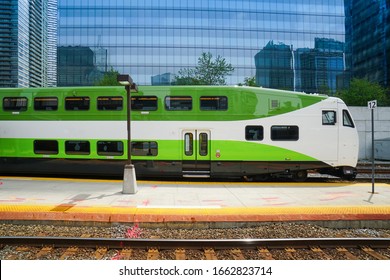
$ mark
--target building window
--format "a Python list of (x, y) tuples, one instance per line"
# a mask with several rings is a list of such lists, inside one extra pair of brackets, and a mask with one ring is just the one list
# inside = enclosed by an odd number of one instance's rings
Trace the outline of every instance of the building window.
[(325, 125), (335, 125), (336, 121), (336, 111), (322, 111), (322, 124)]
[(203, 96), (201, 97), (200, 98), (200, 108), (201, 110), (210, 111), (223, 111), (228, 109), (228, 100), (226, 96)]
[(27, 110), (28, 102), (27, 98), (23, 97), (6, 97), (4, 98), (3, 99), (3, 110), (6, 111), (25, 111)]
[(90, 145), (89, 141), (65, 141), (65, 150), (66, 154), (73, 155), (89, 155), (90, 153)]
[(190, 96), (168, 96), (166, 97), (165, 98), (165, 106), (166, 110), (173, 111), (187, 111), (192, 110), (192, 97)]
[(131, 108), (132, 110), (141, 111), (153, 111), (157, 110), (157, 108), (158, 100), (156, 96), (133, 96), (131, 99)]
[(271, 140), (278, 141), (295, 141), (299, 139), (299, 130), (298, 126), (272, 126), (271, 129)]
[(100, 110), (120, 111), (123, 110), (123, 98), (120, 96), (105, 96), (107, 97), (102, 96), (97, 98), (97, 109)]
[(34, 153), (37, 154), (58, 154), (59, 149), (58, 148), (58, 141), (54, 140), (35, 140), (33, 144), (34, 144)]
[(263, 140), (264, 136), (263, 126), (246, 126), (245, 131), (245, 137), (247, 141), (259, 141)]
[(39, 111), (56, 111), (58, 108), (58, 98), (56, 97), (38, 97), (34, 98), (34, 110)]
[(157, 156), (158, 152), (158, 147), (157, 142), (146, 141), (140, 142), (142, 141), (138, 142), (132, 142), (131, 145), (131, 154), (134, 156)]
[(343, 110), (343, 126), (351, 127), (354, 128), (355, 126), (353, 122), (352, 118), (347, 110)]
[(98, 141), (97, 144), (97, 151), (98, 155), (109, 156), (119, 156), (123, 155), (124, 152), (123, 147), (123, 142), (121, 141)]
[(65, 109), (68, 110), (72, 111), (85, 110), (89, 110), (90, 104), (90, 98), (88, 97), (69, 97), (65, 98)]

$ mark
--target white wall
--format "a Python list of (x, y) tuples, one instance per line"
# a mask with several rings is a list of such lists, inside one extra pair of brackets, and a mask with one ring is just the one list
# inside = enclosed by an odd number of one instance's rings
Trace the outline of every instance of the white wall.
[[(371, 110), (366, 107), (360, 107), (350, 106), (349, 109), (351, 113), (357, 127), (359, 136), (359, 159), (371, 159)], [(386, 138), (390, 138), (390, 107), (377, 107), (374, 111), (374, 140), (377, 140)]]

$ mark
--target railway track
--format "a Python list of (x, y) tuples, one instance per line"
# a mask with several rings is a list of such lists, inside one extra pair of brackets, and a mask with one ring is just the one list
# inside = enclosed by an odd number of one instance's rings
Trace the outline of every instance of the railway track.
[(365, 260), (390, 260), (390, 238), (310, 238), (288, 239), (189, 239), (134, 239), (98, 238), (30, 237), (0, 237), (1, 248), (0, 253), (3, 259), (113, 259), (130, 260), (134, 259), (143, 260), (247, 260), (263, 259), (268, 260)]

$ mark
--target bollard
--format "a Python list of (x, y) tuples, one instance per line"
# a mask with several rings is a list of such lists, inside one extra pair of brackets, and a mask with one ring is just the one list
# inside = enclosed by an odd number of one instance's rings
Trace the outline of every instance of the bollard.
[(135, 170), (134, 165), (132, 164), (126, 164), (124, 168), (123, 188), (122, 191), (123, 194), (136, 194), (138, 190), (137, 185)]

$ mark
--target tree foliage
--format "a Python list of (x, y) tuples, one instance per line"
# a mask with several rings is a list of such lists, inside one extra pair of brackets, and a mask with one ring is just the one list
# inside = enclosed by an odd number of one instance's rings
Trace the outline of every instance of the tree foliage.
[(204, 51), (198, 59), (198, 65), (194, 68), (184, 68), (180, 69), (175, 77), (175, 85), (222, 85), (226, 84), (226, 76), (231, 74), (234, 70), (234, 68), (231, 64), (226, 62), (225, 58), (218, 55), (214, 60), (210, 52), (206, 53)]
[(251, 77), (247, 77), (244, 79), (244, 83), (239, 83), (238, 86), (246, 86), (255, 87), (259, 87), (256, 82), (256, 78), (253, 76)]
[(390, 101), (388, 96), (386, 93), (386, 89), (376, 83), (372, 83), (365, 79), (353, 79), (350, 84), (349, 89), (343, 90), (337, 93), (337, 97), (339, 97), (349, 106), (367, 106), (367, 102), (371, 100), (377, 100), (379, 106), (383, 106), (390, 105)]
[(119, 74), (120, 73), (112, 68), (107, 72), (105, 73), (101, 79), (94, 85), (99, 86), (120, 86), (120, 83), (117, 82), (117, 77)]

